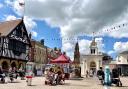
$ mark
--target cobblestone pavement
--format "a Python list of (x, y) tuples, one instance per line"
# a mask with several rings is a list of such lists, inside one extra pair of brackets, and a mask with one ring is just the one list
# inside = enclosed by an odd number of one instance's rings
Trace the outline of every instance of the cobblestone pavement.
[(27, 86), (26, 81), (27, 80), (22, 80), (18, 79), (14, 81), (16, 82), (14, 83), (0, 84), (0, 89), (128, 89), (128, 78), (124, 77), (126, 78), (121, 78), (122, 84), (123, 82), (123, 87), (120, 87), (112, 86), (108, 88), (105, 87), (101, 85), (97, 78), (85, 78), (82, 80), (67, 80), (65, 81), (65, 85), (60, 85), (54, 86), (44, 85), (44, 77), (36, 77), (34, 78), (33, 79), (32, 86)]

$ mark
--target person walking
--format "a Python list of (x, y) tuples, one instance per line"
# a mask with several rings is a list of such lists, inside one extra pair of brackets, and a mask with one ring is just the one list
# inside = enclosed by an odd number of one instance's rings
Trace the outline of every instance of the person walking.
[[(1, 66), (0, 67), (0, 74), (3, 74), (3, 70)], [(0, 75), (0, 77), (1, 77), (1, 76)]]
[(16, 76), (14, 76), (16, 80), (18, 76), (18, 72), (15, 66), (14, 68), (13, 66), (12, 71), (15, 75)]
[(21, 77), (21, 80), (24, 80), (25, 74), (25, 72), (21, 67), (18, 72), (20, 77)]
[(89, 73), (87, 69), (86, 72), (86, 78), (88, 78)]
[(99, 68), (101, 69), (97, 71), (97, 76), (98, 78), (101, 82), (103, 85), (104, 77), (105, 77), (104, 72), (102, 68), (102, 67)]
[(3, 83), (5, 83), (5, 75), (1, 66), (0, 67), (0, 79), (1, 77), (0, 81)]
[(90, 77), (93, 77), (93, 70), (91, 69), (89, 73)]
[(2, 67), (0, 65), (0, 78), (4, 77), (1, 75), (4, 73)]

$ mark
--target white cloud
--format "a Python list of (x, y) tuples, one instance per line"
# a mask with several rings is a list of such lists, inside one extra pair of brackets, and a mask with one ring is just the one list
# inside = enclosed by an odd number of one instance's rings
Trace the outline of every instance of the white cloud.
[(120, 53), (120, 52), (128, 50), (128, 42), (115, 42), (114, 44), (114, 48), (112, 48), (116, 51), (114, 52)]
[[(101, 32), (100, 36), (101, 35), (105, 35), (115, 37), (124, 37), (128, 36), (128, 30), (118, 31), (110, 32), (108, 33), (104, 32), (104, 29), (114, 26), (118, 23), (119, 24), (121, 24), (125, 22), (127, 22), (123, 20), (127, 20), (128, 10), (127, 12), (128, 5), (128, 1), (126, 0), (121, 0), (117, 2), (116, 0), (92, 0), (94, 1), (88, 0), (25, 0), (25, 13), (26, 15), (36, 19), (43, 20), (44, 20), (51, 26), (61, 27), (60, 28), (60, 33), (62, 38), (69, 37), (73, 37), (77, 38), (78, 35), (92, 35), (93, 32)], [(73, 49), (75, 45), (76, 41), (62, 41), (62, 49), (67, 51), (70, 55), (73, 54)], [(81, 53), (85, 53), (85, 50), (88, 51), (88, 49), (86, 49), (86, 45), (88, 48), (89, 42), (90, 41), (85, 42), (85, 44), (83, 40), (81, 40), (80, 43), (83, 42), (82, 46), (80, 48)], [(99, 51), (104, 52), (104, 45), (102, 42), (103, 39), (101, 37), (97, 43), (98, 45)], [(72, 54), (71, 52), (70, 50), (72, 50)], [(40, 9), (40, 10), (37, 9), (41, 8)]]
[(21, 0), (15, 0), (14, 5), (14, 11), (19, 15), (23, 16), (24, 14), (24, 6), (20, 6), (19, 3), (23, 3), (25, 1)]
[[(6, 4), (11, 6), (14, 11), (17, 15), (22, 16), (24, 15), (24, 21), (27, 31), (32, 33), (32, 36), (37, 37), (37, 33), (38, 34), (35, 30), (34, 32), (34, 29), (37, 25), (35, 21), (31, 18), (29, 16), (25, 16), (25, 12), (24, 14), (25, 10), (24, 12), (25, 9), (23, 4), (21, 7), (20, 3), (26, 4), (24, 2), (24, 0), (5, 0), (5, 2)], [(7, 17), (6, 15), (6, 20), (13, 20), (18, 19), (16, 17), (12, 15), (8, 15)]]
[[(31, 18), (26, 16), (24, 16), (24, 22), (27, 29), (29, 31), (33, 30), (35, 26), (36, 27), (37, 26), (36, 22)], [(13, 15), (5, 15), (5, 19), (6, 21), (19, 19), (20, 18), (18, 18)]]
[(109, 55), (117, 53), (120, 53), (124, 51), (128, 51), (128, 41), (126, 42), (115, 42), (113, 46), (113, 50), (108, 51), (108, 53)]
[(4, 15), (6, 16), (5, 20), (7, 21), (14, 20), (18, 19), (13, 15)]
[[(70, 57), (71, 59), (72, 60), (73, 60), (74, 54), (74, 49), (76, 41), (77, 40), (72, 41), (74, 40), (62, 40), (62, 51), (66, 52), (66, 55)], [(66, 37), (62, 39), (68, 39)]]
[(116, 52), (120, 51), (124, 51), (128, 50), (128, 42), (116, 42), (114, 45), (114, 50), (118, 51)]
[[(88, 35), (88, 34), (92, 34), (94, 32), (102, 31), (103, 28), (107, 26), (109, 27), (118, 22), (120, 22), (124, 19), (126, 19), (126, 15), (124, 18), (122, 15), (128, 14), (127, 10), (126, 12), (128, 5), (128, 1), (124, 0), (120, 1), (112, 0), (102, 1), (104, 0), (92, 0), (94, 1), (86, 0), (64, 0), (25, 0), (25, 9), (26, 15), (33, 17), (37, 19), (42, 19), (46, 21), (49, 25), (53, 26), (57, 26), (61, 28), (61, 35), (65, 37), (66, 36), (72, 35), (76, 35), (84, 33)], [(37, 9), (39, 9), (40, 7), (41, 11)]]
[[(24, 16), (24, 21), (27, 31), (32, 33), (32, 36), (37, 37), (37, 33), (38, 34), (35, 30), (34, 32), (34, 29), (37, 25), (35, 21), (30, 18), (26, 16)], [(5, 15), (5, 20), (7, 21), (19, 19), (13, 15)]]
[(66, 51), (70, 51), (73, 47), (73, 45), (72, 44), (68, 42), (68, 43), (63, 44), (63, 50)]
[(80, 40), (79, 43), (79, 49), (81, 54), (89, 54), (90, 52), (90, 45), (91, 41), (87, 40)]
[(0, 3), (0, 8), (4, 7), (2, 6), (4, 5)]
[(34, 27), (38, 26), (37, 25), (35, 21), (31, 18), (26, 16), (24, 16), (24, 22), (26, 27), (28, 31), (34, 29)]
[(8, 5), (12, 5), (13, 3), (13, 1), (9, 0), (5, 0), (5, 3)]
[[(124, 37), (128, 38), (128, 28), (127, 30), (128, 26), (128, 20), (127, 22), (128, 16), (128, 8), (123, 12), (125, 13), (123, 13), (118, 17), (116, 19), (109, 27), (107, 26), (106, 26), (102, 29), (103, 30), (98, 33), (101, 34), (104, 36), (105, 35), (116, 38), (120, 38)], [(124, 23), (124, 27), (123, 25)], [(108, 28), (108, 32), (107, 30)]]
[(36, 32), (32, 30), (31, 32), (33, 37), (37, 37), (37, 32)]
[(109, 53), (108, 54), (110, 55), (116, 52), (112, 50), (111, 50), (107, 52)]
[[(118, 20), (119, 22), (116, 23), (113, 26), (111, 26), (111, 28), (107, 28), (103, 30), (103, 35), (107, 35), (111, 37), (114, 37), (114, 38), (122, 38), (122, 37), (125, 37), (128, 38), (128, 29), (127, 29), (128, 28), (128, 22), (127, 19), (128, 19), (128, 13), (127, 13), (127, 16), (124, 16), (124, 18), (122, 19), (122, 21), (121, 20)], [(112, 29), (113, 27), (115, 27), (115, 29)], [(106, 29), (109, 29), (109, 31), (106, 30)], [(124, 27), (123, 24), (125, 24)], [(106, 30), (106, 31), (105, 30)]]
[(11, 6), (15, 13), (19, 15), (19, 16), (23, 16), (24, 14), (24, 5), (21, 6), (19, 3), (24, 3), (24, 0), (5, 0), (5, 2), (6, 4)]
[(105, 44), (103, 44), (103, 38), (100, 37), (95, 39), (97, 43), (99, 53), (100, 52), (104, 52), (104, 48)]
[[(127, 18), (128, 20), (128, 10), (127, 12), (128, 6), (128, 0), (121, 0), (117, 2), (117, 0), (25, 0), (25, 15), (31, 18), (42, 20), (44, 20), (51, 26), (53, 26), (60, 27), (61, 37), (65, 38), (66, 37), (72, 37), (75, 35), (76, 35), (75, 39), (78, 35), (92, 35), (93, 32), (100, 32), (100, 35), (105, 35), (114, 37), (118, 38), (123, 37), (128, 37), (128, 31), (127, 26), (125, 30), (125, 28), (120, 28), (122, 29), (118, 31), (108, 32), (104, 32), (104, 30), (117, 25), (117, 24), (128, 23)], [(68, 51), (70, 55), (73, 53), (69, 52), (72, 48), (76, 41), (74, 42), (71, 41), (69, 42), (62, 41), (62, 49)], [(15, 0), (13, 3), (14, 10), (18, 15), (22, 15), (24, 7), (19, 6), (18, 2), (21, 0)], [(97, 43), (100, 50), (101, 51), (105, 51), (103, 50), (104, 44), (102, 43), (102, 39), (99, 39), (101, 40)], [(27, 23), (29, 27), (31, 28), (31, 24), (30, 26), (29, 23)], [(81, 47), (82, 48), (81, 50), (86, 50)], [(85, 46), (87, 45), (82, 44)], [(84, 51), (82, 51), (83, 54)]]

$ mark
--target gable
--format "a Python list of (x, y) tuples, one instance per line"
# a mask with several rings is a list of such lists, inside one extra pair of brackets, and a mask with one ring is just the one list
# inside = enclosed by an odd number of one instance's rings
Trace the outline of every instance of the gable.
[(15, 39), (25, 43), (30, 44), (30, 39), (29, 39), (27, 31), (24, 23), (23, 20), (10, 32), (7, 36), (11, 39)]
[(23, 20), (19, 19), (18, 20), (14, 20), (3, 22), (0, 23), (0, 30), (1, 36), (7, 36), (19, 23)]

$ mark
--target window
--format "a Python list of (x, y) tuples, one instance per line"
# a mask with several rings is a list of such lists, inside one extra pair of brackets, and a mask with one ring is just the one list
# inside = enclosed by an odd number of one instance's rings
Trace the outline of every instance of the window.
[(22, 30), (20, 28), (16, 30), (16, 36), (21, 37), (22, 37)]
[(20, 41), (13, 39), (9, 39), (9, 49), (12, 50), (13, 50), (14, 54), (16, 54), (18, 56), (22, 53), (26, 53), (26, 44)]
[(95, 54), (95, 49), (91, 49), (91, 54)]

